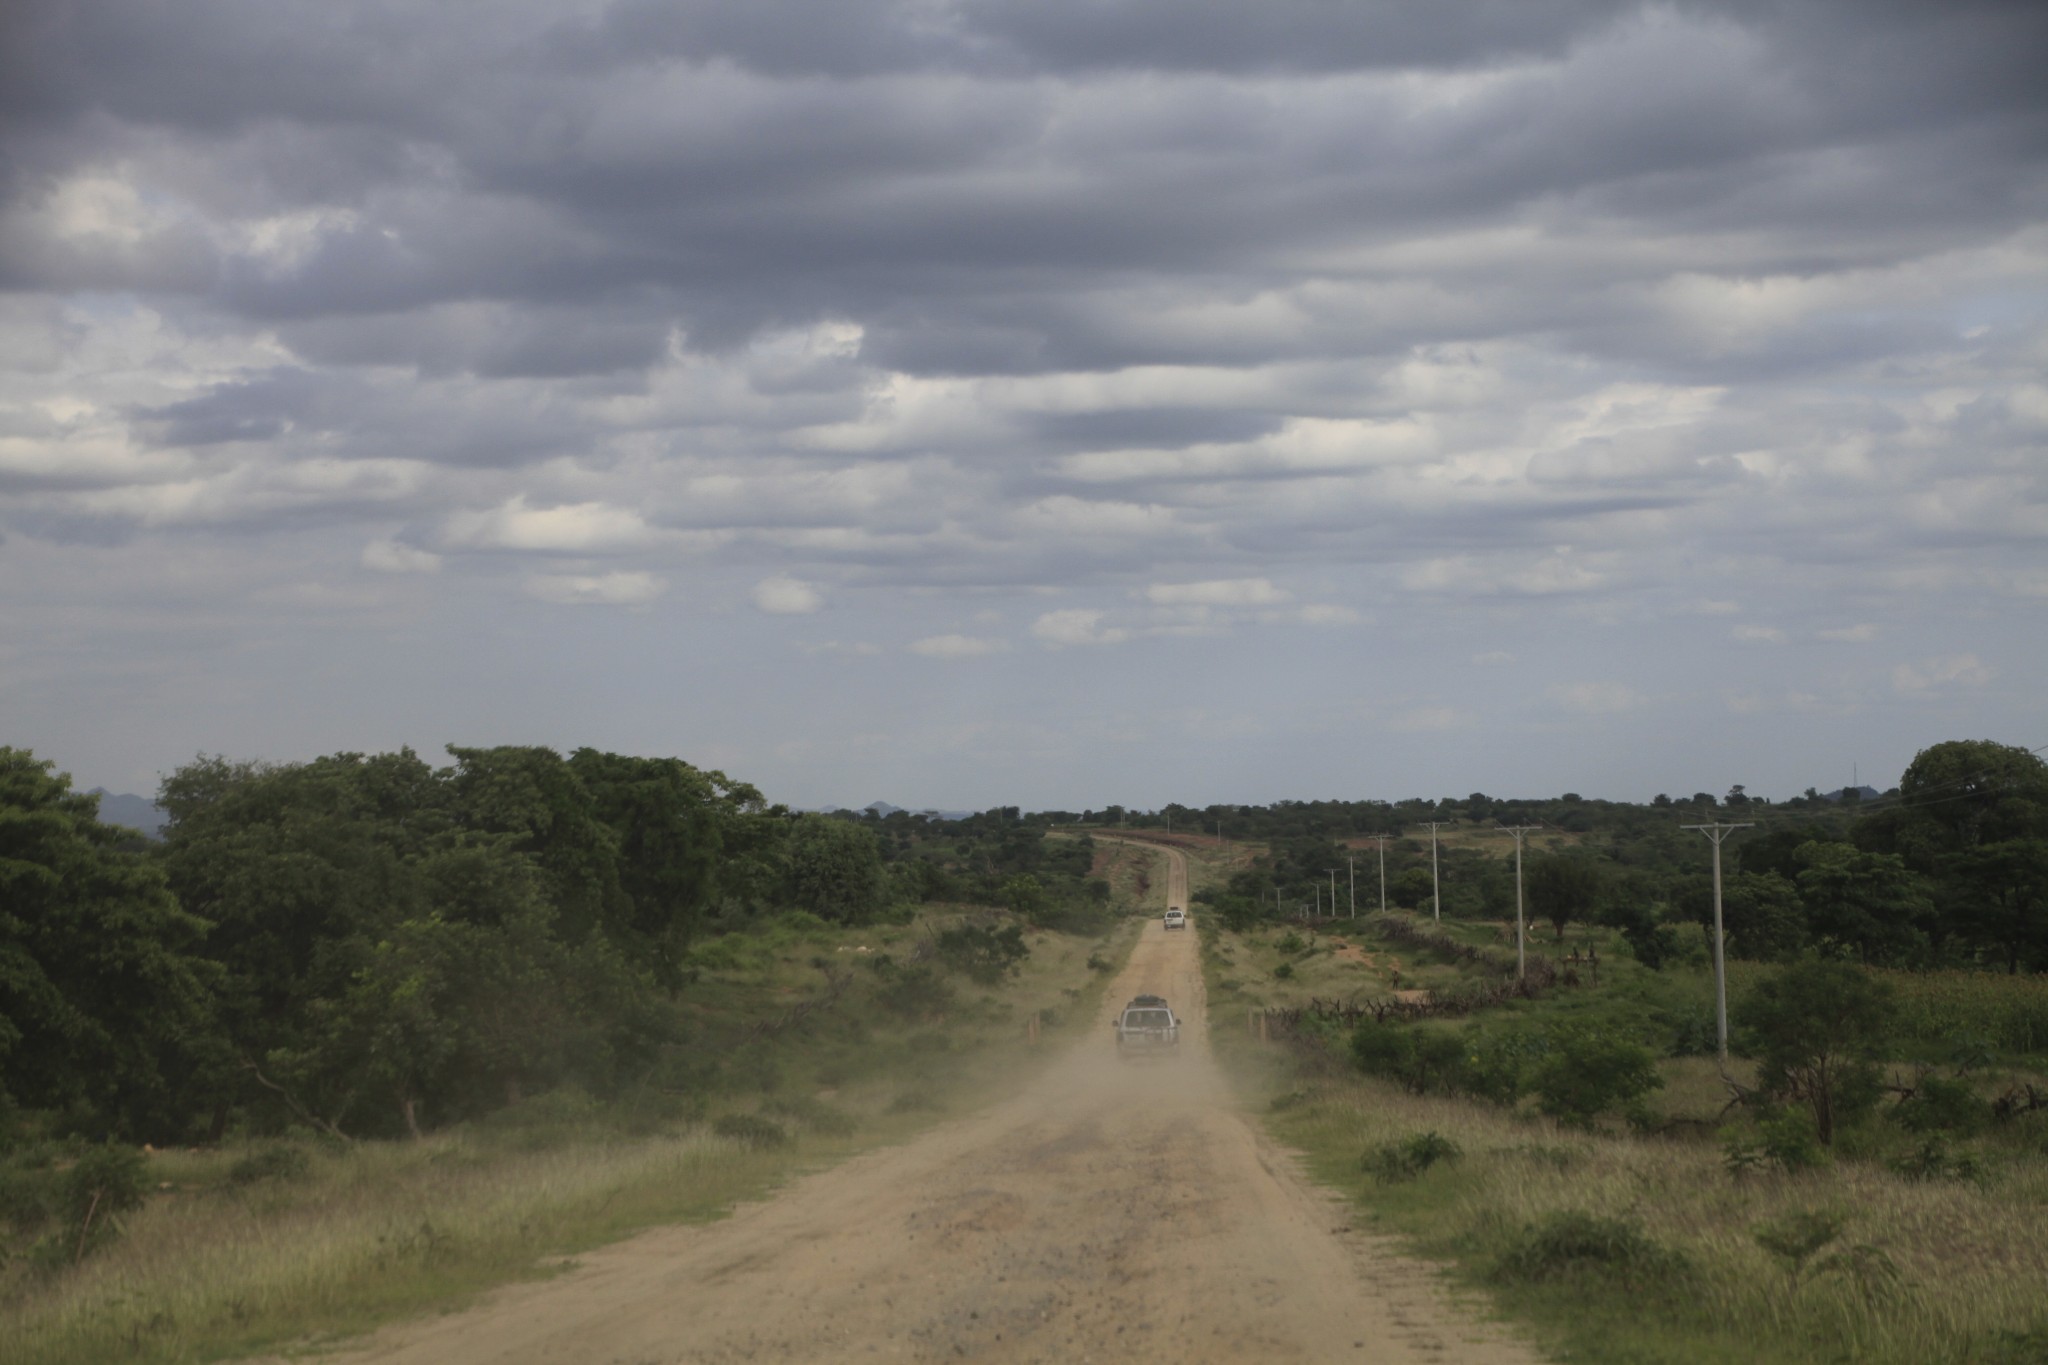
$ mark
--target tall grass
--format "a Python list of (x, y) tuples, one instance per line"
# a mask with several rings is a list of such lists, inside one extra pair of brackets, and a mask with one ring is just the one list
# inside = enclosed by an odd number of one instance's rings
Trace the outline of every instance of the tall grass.
[[(1431, 1254), (1448, 1258), (1577, 1361), (1946, 1362), (2033, 1359), (2013, 1338), (2048, 1323), (2048, 1250), (2038, 1233), (2044, 1214), (2041, 1183), (2025, 1165), (1993, 1173), (1982, 1183), (1908, 1181), (1874, 1166), (1846, 1162), (1806, 1174), (1730, 1177), (1713, 1147), (1562, 1132), (1545, 1122), (1457, 1101), (1419, 1098), (1360, 1079), (1325, 1077), (1268, 1120), (1278, 1135), (1304, 1149), (1315, 1172)], [(1528, 1284), (1500, 1272), (1536, 1230), (1576, 1212), (1630, 1227), (1677, 1258), (1669, 1279), (1651, 1285), (1583, 1266), (1560, 1266), (1561, 1280)], [(1841, 1219), (1844, 1231), (1815, 1261), (1849, 1252), (1829, 1270), (1797, 1278), (1756, 1240), (1757, 1229), (1815, 1210)], [(1377, 1182), (1361, 1171), (1361, 1156), (1420, 1134), (1445, 1134), (1465, 1155), (1396, 1185)]]

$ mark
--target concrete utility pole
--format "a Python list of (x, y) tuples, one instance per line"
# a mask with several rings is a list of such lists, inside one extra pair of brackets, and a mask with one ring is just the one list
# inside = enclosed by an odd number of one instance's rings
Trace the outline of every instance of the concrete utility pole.
[(1540, 824), (1499, 827), (1514, 836), (1516, 843), (1516, 929), (1517, 939), (1518, 979), (1524, 978), (1526, 974), (1525, 930), (1522, 868), (1524, 836), (1531, 831), (1541, 828)]
[(1385, 857), (1385, 843), (1389, 836), (1381, 834), (1374, 836), (1378, 845), (1379, 871), (1379, 909), (1382, 914), (1387, 912)]
[(1349, 913), (1351, 918), (1356, 918), (1355, 862), (1355, 858), (1347, 857), (1347, 866), (1349, 874)]
[(1330, 879), (1331, 890), (1332, 894), (1330, 916), (1334, 920), (1335, 914), (1335, 885), (1334, 881), (1335, 873), (1335, 869), (1329, 869), (1328, 872)]
[(1721, 846), (1727, 835), (1739, 829), (1753, 827), (1753, 823), (1730, 824), (1717, 823), (1709, 825), (1688, 825), (1680, 828), (1701, 831), (1713, 845), (1714, 943), (1714, 962), (1717, 1002), (1717, 1029), (1719, 1058), (1724, 1067), (1728, 1060), (1728, 1022), (1723, 929)]
[(1438, 878), (1438, 857), (1437, 834), (1441, 824), (1446, 822), (1430, 822), (1426, 825), (1431, 834), (1433, 918), (1437, 921), (1441, 921), (1440, 892)]

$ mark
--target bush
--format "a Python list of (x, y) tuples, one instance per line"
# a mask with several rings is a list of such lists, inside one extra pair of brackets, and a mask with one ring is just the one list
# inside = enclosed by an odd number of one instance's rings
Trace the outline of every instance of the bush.
[(1551, 1214), (1539, 1223), (1526, 1225), (1495, 1264), (1495, 1276), (1501, 1280), (1527, 1282), (1575, 1278), (1593, 1273), (1635, 1286), (1666, 1282), (1682, 1276), (1688, 1267), (1683, 1256), (1654, 1242), (1633, 1222), (1596, 1216), (1583, 1211), (1571, 1210)]
[(1918, 1181), (1952, 1180), (1973, 1182), (1983, 1179), (1982, 1165), (1975, 1156), (1968, 1153), (1953, 1154), (1940, 1134), (1929, 1137), (1915, 1150), (1888, 1163), (1893, 1172), (1907, 1179)]
[(930, 966), (921, 964), (901, 969), (876, 994), (884, 1008), (906, 1018), (925, 1017), (944, 1013), (954, 1006), (953, 992)]
[(1514, 1030), (1490, 1033), (1476, 1028), (1468, 1032), (1466, 1050), (1460, 1082), (1468, 1093), (1504, 1107), (1516, 1104), (1526, 1089), (1526, 1077), (1533, 1064), (1547, 1052), (1546, 1043), (1540, 1034)]
[(1746, 1142), (1737, 1134), (1724, 1138), (1724, 1164), (1730, 1173), (1738, 1176), (1753, 1170), (1772, 1168), (1787, 1174), (1795, 1174), (1828, 1164), (1828, 1150), (1818, 1140), (1813, 1118), (1807, 1110), (1768, 1111), (1758, 1118), (1755, 1143)]
[(1965, 1136), (1980, 1132), (1991, 1120), (1991, 1107), (1965, 1080), (1926, 1076), (1921, 1079), (1912, 1095), (1904, 1099), (1893, 1108), (1891, 1117), (1909, 1132), (1923, 1134), (1946, 1132)]
[(788, 1131), (772, 1120), (756, 1114), (726, 1114), (713, 1121), (712, 1129), (715, 1134), (761, 1150), (787, 1146), (791, 1140)]
[(1273, 975), (1276, 979), (1285, 980), (1291, 978), (1294, 973), (1293, 964), (1283, 962), (1274, 968)]
[(951, 968), (962, 972), (982, 985), (994, 985), (1017, 972), (1022, 961), (1029, 956), (1029, 947), (1024, 941), (1021, 927), (1013, 924), (998, 931), (976, 925), (963, 925), (941, 932), (936, 939), (939, 958)]
[(1416, 1094), (1453, 1092), (1457, 1089), (1465, 1059), (1464, 1044), (1457, 1036), (1440, 1031), (1416, 1029), (1401, 1025), (1369, 1023), (1359, 1025), (1352, 1035), (1350, 1047), (1354, 1064), (1365, 1074), (1397, 1082)]
[(1463, 1150), (1453, 1141), (1433, 1131), (1428, 1131), (1369, 1150), (1360, 1159), (1361, 1169), (1383, 1184), (1397, 1183), (1413, 1179), (1437, 1163), (1458, 1160)]
[(86, 1149), (58, 1181), (55, 1211), (61, 1223), (32, 1252), (38, 1262), (50, 1267), (74, 1262), (116, 1239), (120, 1231), (120, 1215), (142, 1205), (147, 1193), (146, 1161), (140, 1151), (110, 1143)]
[(1570, 1125), (1587, 1128), (1602, 1114), (1627, 1105), (1663, 1084), (1650, 1052), (1629, 1040), (1605, 1033), (1585, 1029), (1561, 1033), (1534, 1071), (1532, 1081), (1543, 1111)]

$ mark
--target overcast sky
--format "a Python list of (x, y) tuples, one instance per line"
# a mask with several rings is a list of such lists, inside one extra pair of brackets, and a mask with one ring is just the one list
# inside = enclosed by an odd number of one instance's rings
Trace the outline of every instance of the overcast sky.
[(87, 785), (142, 792), (198, 752), (287, 761), (336, 751), (518, 742), (684, 756), (797, 804), (1080, 807), (1324, 797), (1685, 793), (1891, 784), (1918, 748), (1950, 738), (2048, 744), (2048, 8), (2025, 0), (1734, 0), (1722, 4), (1365, 0), (374, 0), (25, 0), (0, 16), (0, 743), (30, 746)]

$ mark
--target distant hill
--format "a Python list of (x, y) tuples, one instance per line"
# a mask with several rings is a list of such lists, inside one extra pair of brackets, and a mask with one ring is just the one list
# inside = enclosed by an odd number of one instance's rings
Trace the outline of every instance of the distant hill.
[(167, 822), (167, 814), (147, 798), (136, 795), (111, 793), (102, 788), (95, 788), (86, 794), (99, 797), (98, 817), (102, 822), (132, 828), (153, 839), (160, 838), (162, 829)]
[(1821, 799), (1838, 803), (1852, 796), (1857, 800), (1870, 801), (1877, 799), (1884, 794), (1867, 784), (1853, 788), (1844, 788), (1828, 793), (1823, 793)]

